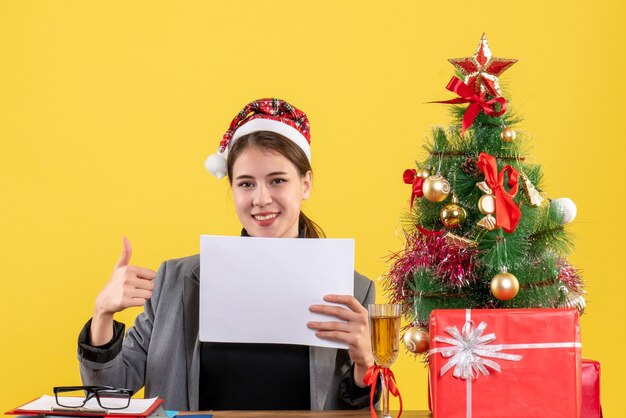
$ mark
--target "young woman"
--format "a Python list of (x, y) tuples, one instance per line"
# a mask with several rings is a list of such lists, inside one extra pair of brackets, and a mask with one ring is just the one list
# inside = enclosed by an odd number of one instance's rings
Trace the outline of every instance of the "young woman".
[[(240, 409), (342, 409), (365, 408), (369, 405), (369, 389), (362, 384), (365, 373), (374, 363), (370, 345), (366, 304), (374, 302), (375, 289), (372, 282), (355, 272), (354, 295), (327, 295), (324, 299), (334, 305), (311, 305), (309, 310), (337, 318), (332, 321), (302, 324), (315, 330), (318, 337), (345, 342), (349, 350), (277, 344), (251, 344), (205, 343), (198, 340), (199, 255), (164, 262), (158, 271), (130, 265), (131, 249), (129, 242), (124, 238), (124, 249), (107, 284), (97, 297), (93, 317), (80, 332), (78, 352), (83, 383), (87, 385), (107, 385), (138, 390), (145, 385), (145, 397), (159, 396), (165, 399), (165, 408), (177, 410)], [(310, 196), (312, 184), (308, 120), (305, 114), (287, 103), (277, 99), (263, 99), (249, 103), (235, 118), (220, 144), (219, 151), (207, 159), (207, 168), (218, 177), (228, 176), (238, 217), (243, 227), (242, 236), (317, 238), (323, 236), (321, 229), (301, 212), (301, 203)], [(132, 306), (145, 307), (124, 339), (124, 325), (113, 320), (114, 314)]]

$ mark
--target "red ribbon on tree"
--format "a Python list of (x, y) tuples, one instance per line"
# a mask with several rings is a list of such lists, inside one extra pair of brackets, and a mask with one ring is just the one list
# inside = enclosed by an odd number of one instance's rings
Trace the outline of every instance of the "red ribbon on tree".
[(372, 365), (367, 371), (363, 380), (364, 384), (371, 387), (370, 394), (370, 410), (372, 418), (378, 418), (373, 404), (376, 386), (380, 374), (382, 377), (391, 394), (399, 399), (399, 413), (397, 418), (400, 418), (402, 411), (402, 399), (396, 384), (393, 372), (388, 368), (384, 368), (377, 365)]
[(440, 231), (434, 230), (429, 230), (421, 226), (417, 225), (416, 226), (416, 227), (421, 234), (428, 236), (441, 236), (445, 234), (447, 232), (444, 230), (438, 230)]
[(415, 197), (422, 197), (423, 195), (422, 187), (424, 180), (424, 178), (417, 175), (417, 171), (414, 169), (406, 169), (403, 174), (403, 179), (405, 184), (412, 184), (412, 188), (411, 201), (410, 209), (412, 210), (414, 202)]
[[(462, 135), (464, 135), (465, 131), (470, 127), (481, 110), (487, 115), (493, 117), (500, 116), (506, 112), (507, 107), (506, 100), (502, 97), (497, 97), (487, 101), (484, 94), (479, 95), (470, 87), (461, 80), (456, 77), (452, 77), (446, 88), (460, 96), (459, 98), (443, 101), (436, 101), (430, 103), (458, 104), (465, 103), (470, 103), (463, 116), (462, 127)], [(500, 103), (501, 106), (499, 112), (494, 109), (495, 103)]]
[[(518, 191), (518, 171), (509, 165), (506, 165), (498, 174), (496, 158), (489, 154), (485, 153), (480, 153), (478, 160), (478, 166), (485, 176), (485, 180), (487, 184), (492, 190), (495, 196), (496, 208), (495, 212), (496, 216), (496, 225), (501, 227), (508, 233), (512, 233), (516, 228), (521, 217), (521, 212), (518, 206), (512, 201)], [(504, 188), (504, 176), (508, 171), (509, 177), (508, 185), (509, 193)]]

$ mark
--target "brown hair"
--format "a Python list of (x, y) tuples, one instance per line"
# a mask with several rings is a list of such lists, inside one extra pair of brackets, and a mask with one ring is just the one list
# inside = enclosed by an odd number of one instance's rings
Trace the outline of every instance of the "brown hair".
[[(256, 131), (238, 138), (232, 145), (228, 153), (227, 166), (227, 175), (232, 186), (232, 172), (234, 163), (241, 153), (248, 147), (255, 146), (261, 149), (272, 151), (281, 155), (288, 159), (296, 168), (301, 177), (305, 176), (308, 171), (312, 171), (310, 163), (303, 150), (291, 140), (277, 133), (269, 131)], [(322, 238), (326, 236), (320, 226), (310, 219), (301, 211), (299, 217), (298, 228), (306, 238)]]

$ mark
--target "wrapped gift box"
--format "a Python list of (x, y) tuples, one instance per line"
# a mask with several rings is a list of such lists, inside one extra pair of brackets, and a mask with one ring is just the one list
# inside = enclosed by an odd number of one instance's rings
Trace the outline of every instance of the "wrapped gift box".
[(582, 373), (581, 377), (582, 381), (582, 401), (580, 418), (602, 418), (602, 413), (600, 401), (600, 365), (597, 361), (586, 359), (582, 359)]
[(526, 418), (530, 417), (555, 418), (578, 418), (581, 410), (581, 350), (578, 311), (565, 309), (486, 309), (482, 310), (433, 310), (430, 321), (430, 379), (432, 395), (432, 407), (434, 418), (503, 418)]

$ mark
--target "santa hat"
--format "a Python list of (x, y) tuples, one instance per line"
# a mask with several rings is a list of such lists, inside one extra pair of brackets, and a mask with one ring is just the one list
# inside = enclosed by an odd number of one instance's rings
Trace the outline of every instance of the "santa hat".
[(267, 98), (254, 101), (245, 106), (232, 121), (229, 128), (224, 135), (220, 143), (217, 153), (209, 156), (205, 163), (206, 169), (218, 178), (222, 178), (226, 175), (227, 169), (226, 163), (230, 147), (238, 138), (256, 131), (269, 131), (277, 133), (291, 140), (303, 150), (309, 162), (311, 161), (310, 142), (310, 126), (306, 114), (283, 100), (272, 98)]

